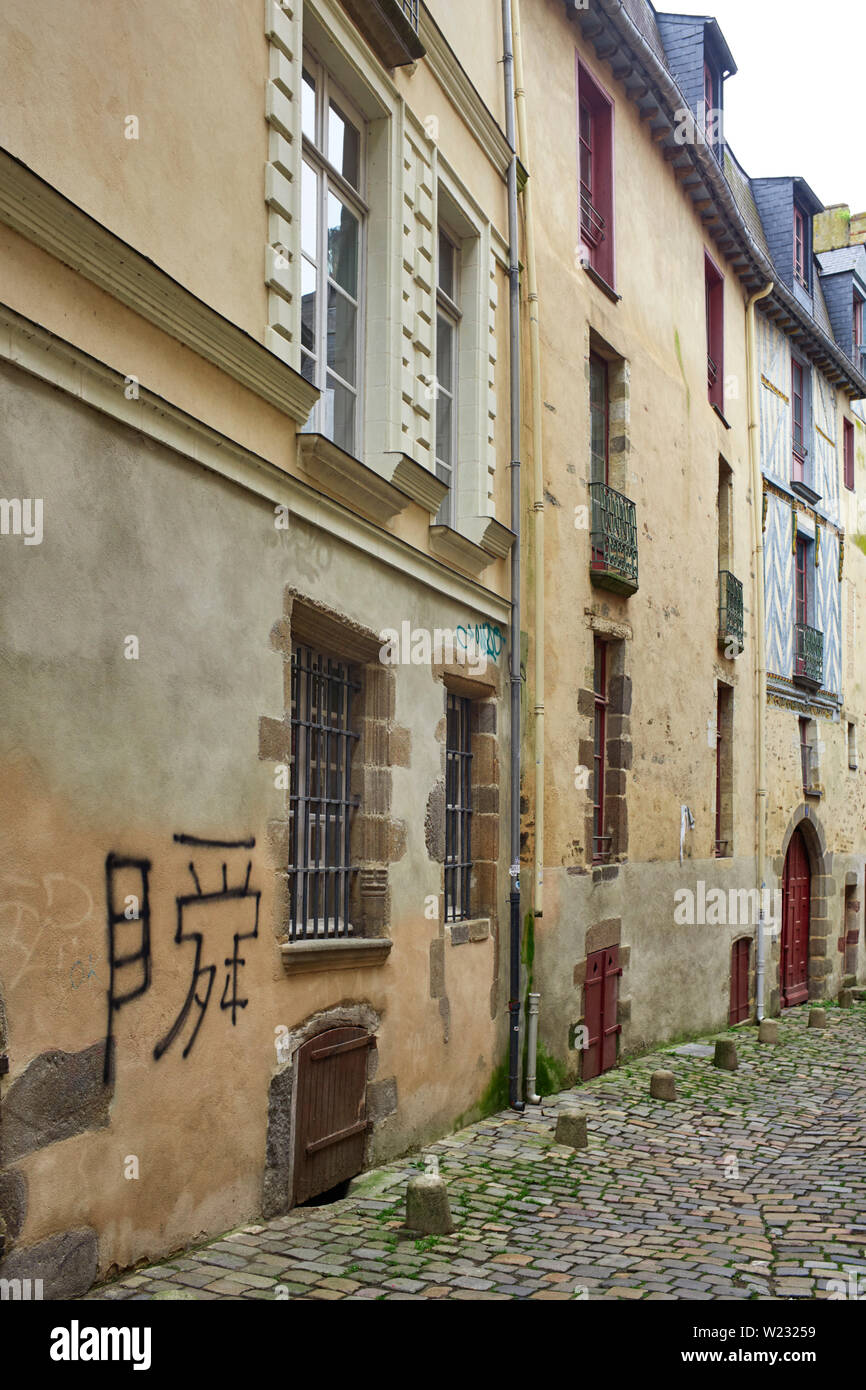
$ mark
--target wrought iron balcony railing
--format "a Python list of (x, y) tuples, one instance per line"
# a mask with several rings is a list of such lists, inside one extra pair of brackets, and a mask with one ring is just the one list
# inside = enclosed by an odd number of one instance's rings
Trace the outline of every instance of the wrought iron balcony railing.
[(718, 367), (711, 355), (708, 354), (707, 358), (708, 378), (708, 385), (711, 390), (716, 385), (718, 378)]
[(805, 624), (797, 623), (795, 627), (795, 650), (793, 680), (798, 683), (820, 690), (823, 683), (823, 633)]
[(419, 0), (400, 0), (402, 11), (417, 33), (418, 30), (419, 18)]
[(593, 205), (587, 192), (581, 189), (580, 204), (581, 231), (587, 242), (594, 247), (604, 240), (606, 232), (606, 223), (604, 218)]
[(638, 553), (635, 503), (600, 481), (589, 484), (591, 503), (591, 565), (590, 576), (593, 584), (624, 594), (632, 594), (638, 589)]
[(735, 643), (737, 652), (742, 652), (744, 645), (743, 584), (729, 571), (719, 571), (720, 588), (719, 593), (719, 629), (718, 638), (720, 647), (727, 648)]

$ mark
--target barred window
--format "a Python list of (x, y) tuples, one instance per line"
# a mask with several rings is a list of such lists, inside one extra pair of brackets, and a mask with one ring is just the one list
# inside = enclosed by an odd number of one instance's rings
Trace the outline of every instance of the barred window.
[(609, 859), (612, 836), (605, 834), (605, 802), (607, 714), (608, 703), (607, 688), (607, 647), (605, 642), (596, 636), (594, 642), (594, 762), (593, 789), (593, 863), (606, 863)]
[(351, 796), (351, 767), (358, 736), (351, 728), (352, 696), (360, 689), (349, 665), (300, 644), (293, 649), (291, 679), (291, 764), (289, 822), (289, 939), (352, 936), (353, 930), (350, 920), (350, 895), (357, 866), (351, 863), (350, 838), (352, 815), (359, 799)]
[(445, 877), (445, 921), (467, 920), (470, 916), (472, 862), (471, 843), (472, 792), (471, 703), (469, 699), (447, 694), (446, 764)]

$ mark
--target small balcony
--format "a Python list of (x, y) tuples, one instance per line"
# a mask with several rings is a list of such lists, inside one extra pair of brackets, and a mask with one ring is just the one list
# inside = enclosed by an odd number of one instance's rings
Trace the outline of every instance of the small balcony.
[(425, 55), (425, 49), (419, 37), (419, 0), (343, 0), (343, 6), (388, 69), (411, 64)]
[(603, 483), (596, 482), (589, 485), (591, 504), (591, 522), (590, 543), (591, 549), (590, 578), (594, 585), (624, 595), (631, 595), (638, 590), (638, 553), (635, 503)]
[(814, 690), (819, 690), (823, 683), (823, 632), (798, 622), (795, 626), (795, 647), (793, 681), (799, 685)]
[(737, 655), (744, 650), (743, 584), (729, 571), (719, 571), (719, 622), (718, 645), (728, 653), (734, 647)]

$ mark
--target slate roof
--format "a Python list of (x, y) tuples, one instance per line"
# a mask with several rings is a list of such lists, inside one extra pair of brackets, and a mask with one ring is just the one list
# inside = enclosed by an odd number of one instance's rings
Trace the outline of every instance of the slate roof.
[(816, 254), (822, 274), (835, 274), (848, 271), (856, 271), (863, 279), (865, 270), (864, 259), (866, 255), (866, 245), (857, 244)]

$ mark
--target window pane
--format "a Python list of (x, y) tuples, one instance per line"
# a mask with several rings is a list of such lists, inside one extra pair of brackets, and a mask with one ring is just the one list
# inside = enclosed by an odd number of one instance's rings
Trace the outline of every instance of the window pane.
[(306, 259), (302, 257), (302, 316), (301, 339), (302, 347), (306, 348), (315, 354), (316, 348), (316, 308), (317, 272), (315, 267)]
[(352, 385), (356, 384), (356, 332), (357, 312), (355, 306), (333, 287), (329, 285), (328, 296), (328, 365), (340, 376)]
[(330, 162), (354, 188), (360, 189), (360, 134), (358, 130), (336, 104), (331, 102), (329, 112), (327, 156)]
[(591, 356), (590, 361), (591, 474), (591, 482), (607, 482), (607, 374), (605, 361)]
[(440, 229), (438, 241), (438, 285), (450, 299), (455, 300), (455, 276), (454, 272), (455, 250), (453, 245)]
[(302, 167), (301, 210), (302, 230), (301, 234), (302, 250), (314, 260), (318, 260), (318, 177), (316, 171), (304, 161)]
[(438, 459), (448, 465), (453, 465), (453, 402), (450, 396), (440, 390), (437, 401), (436, 422), (436, 454)]
[(314, 77), (304, 68), (302, 79), (302, 131), (310, 140), (315, 142), (316, 136), (316, 86)]
[(359, 226), (357, 218), (334, 194), (329, 192), (328, 199), (328, 274), (353, 297), (357, 297), (358, 269)]
[(337, 445), (350, 453), (354, 452), (355, 442), (355, 410), (356, 396), (329, 376), (326, 390), (330, 427), (330, 436)]
[(437, 315), (437, 337), (436, 372), (439, 386), (444, 387), (447, 392), (453, 394), (454, 380), (454, 348), (455, 330), (451, 321), (441, 315)]

